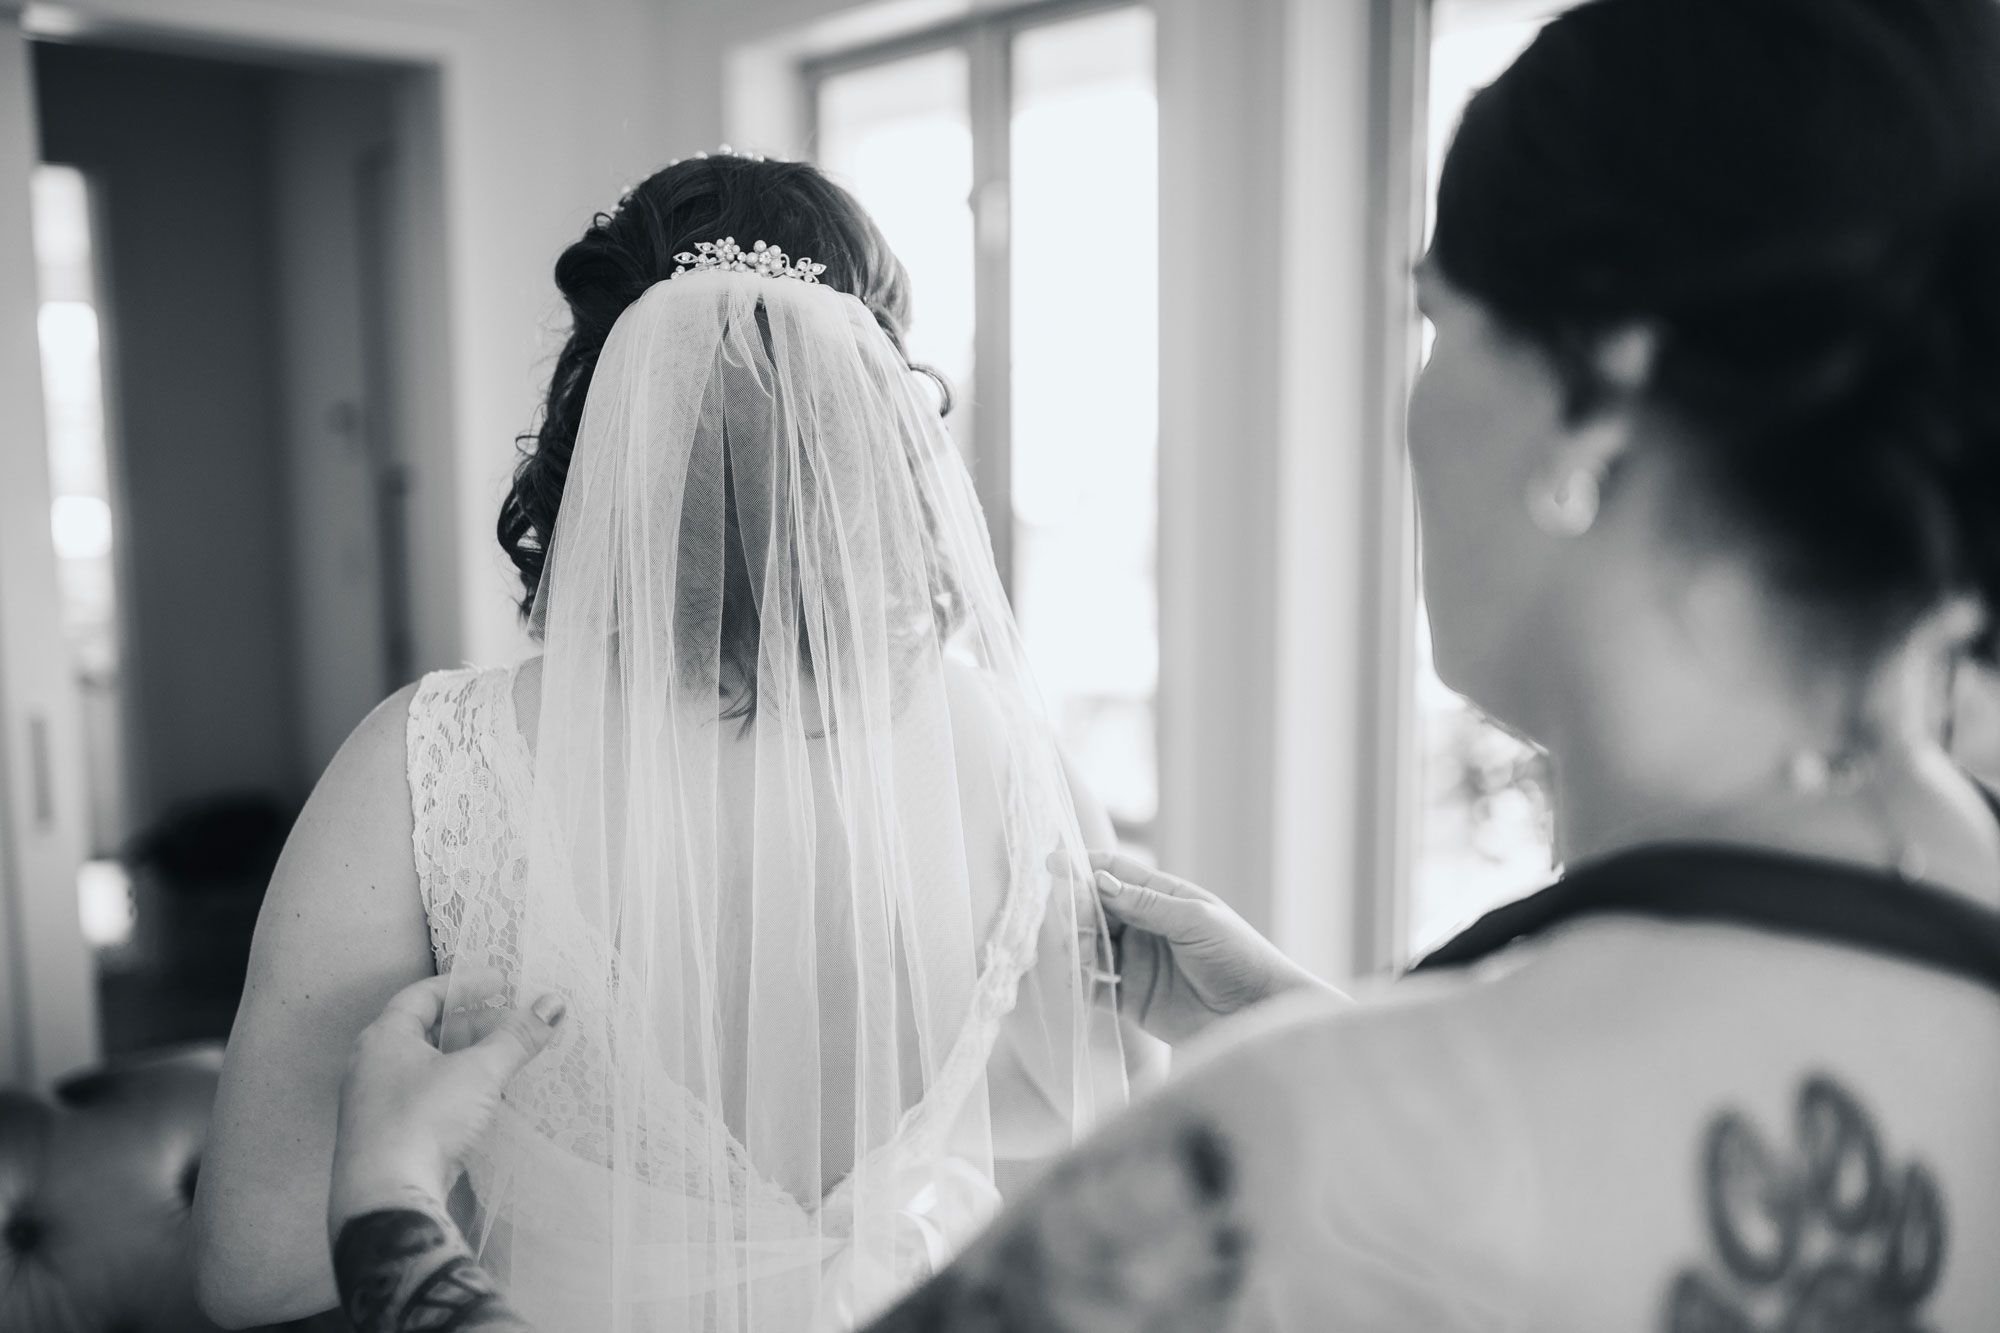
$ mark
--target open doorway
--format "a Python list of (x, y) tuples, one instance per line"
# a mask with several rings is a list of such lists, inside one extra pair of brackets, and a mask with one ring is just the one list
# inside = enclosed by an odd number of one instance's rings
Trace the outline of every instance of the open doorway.
[(294, 814), (341, 740), (377, 701), (425, 668), (454, 662), (452, 481), (443, 418), (442, 277), (435, 72), (406, 66), (295, 64), (46, 42), (33, 49), (41, 154), (34, 195), (55, 536), (68, 655), (84, 701), (91, 858), (79, 879), (80, 912), (96, 955), (104, 1053), (225, 1035), (240, 993), (254, 913)]

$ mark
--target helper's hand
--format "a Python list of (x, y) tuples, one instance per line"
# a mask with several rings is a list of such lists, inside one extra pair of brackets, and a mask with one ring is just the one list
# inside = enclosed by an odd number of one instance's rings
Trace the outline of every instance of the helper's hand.
[[(440, 1206), (470, 1150), (491, 1123), (506, 1083), (547, 1045), (563, 1015), (562, 1001), (549, 994), (519, 1009), (479, 1008), (449, 1016), (454, 1025), (467, 1020), (472, 1043), (447, 1055), (437, 1048), (438, 1032), (444, 1021), (448, 977), (440, 976), (410, 985), (392, 998), (382, 1015), (358, 1036), (341, 1091), (329, 1215), (330, 1232), (337, 1237), (344, 1222), (365, 1212), (429, 1201)], [(461, 973), (457, 992), (473, 1005), (499, 992), (500, 977), (475, 976), (470, 987)]]
[(1106, 913), (1119, 959), (1121, 1009), (1149, 1032), (1172, 1045), (1180, 1045), (1217, 1020), (1281, 994), (1305, 988), (1338, 997), (1340, 993), (1294, 962), (1219, 898), (1196, 885), (1152, 869), (1126, 856), (1091, 852), (1094, 887)]

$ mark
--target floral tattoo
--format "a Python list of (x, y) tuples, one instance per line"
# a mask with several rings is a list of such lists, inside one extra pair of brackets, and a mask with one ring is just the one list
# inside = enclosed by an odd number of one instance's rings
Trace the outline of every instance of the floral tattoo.
[(1703, 1144), (1702, 1175), (1708, 1228), (1719, 1264), (1683, 1269), (1669, 1288), (1663, 1324), (1666, 1333), (1761, 1333), (1762, 1329), (1824, 1333), (1916, 1333), (1924, 1304), (1941, 1278), (1946, 1258), (1947, 1226), (1943, 1193), (1924, 1164), (1891, 1165), (1881, 1135), (1857, 1098), (1828, 1076), (1806, 1078), (1798, 1094), (1795, 1122), (1796, 1153), (1775, 1153), (1744, 1116), (1727, 1110), (1712, 1120)]
[(411, 1208), (392, 1208), (355, 1216), (342, 1225), (334, 1247), (334, 1269), (343, 1311), (357, 1333), (531, 1333), (529, 1326), (509, 1309), (489, 1277), (477, 1264), (455, 1226), (439, 1209), (436, 1214)]

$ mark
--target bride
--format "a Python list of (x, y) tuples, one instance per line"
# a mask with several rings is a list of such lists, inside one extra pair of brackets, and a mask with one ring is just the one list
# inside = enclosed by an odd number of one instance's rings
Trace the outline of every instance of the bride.
[[(508, 991), (558, 992), (571, 1015), (556, 1046), (515, 1088), (456, 1200), (476, 1243), (521, 1310), (547, 1330), (838, 1328), (870, 1313), (939, 1266), (997, 1206), (1002, 1188), (1125, 1097), (1102, 921), (1093, 904), (1051, 889), (1047, 858), (1109, 843), (1108, 821), (1069, 778), (1041, 716), (972, 491), (925, 378), (900, 350), (911, 304), (904, 271), (856, 203), (812, 167), (723, 154), (673, 165), (640, 185), (561, 257), (555, 274), (573, 315), (534, 448), (521, 462), (499, 524), (542, 655), (513, 669), (436, 672), (378, 707), (331, 763), (294, 830), (264, 905), (197, 1198), (200, 1292), (211, 1315), (232, 1326), (297, 1318), (335, 1303), (324, 1230), (337, 1083), (352, 1039), (395, 990), (435, 969), (476, 997), (496, 971)], [(483, 1012), (466, 1003), (446, 1027), (476, 1034)]]

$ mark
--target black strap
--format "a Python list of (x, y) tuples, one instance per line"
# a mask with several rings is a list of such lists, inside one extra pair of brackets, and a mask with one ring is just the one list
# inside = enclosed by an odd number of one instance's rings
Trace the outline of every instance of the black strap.
[(1588, 916), (1612, 915), (1736, 925), (1831, 943), (1906, 961), (1971, 980), (2000, 992), (2000, 914), (1959, 894), (1844, 863), (1720, 845), (1674, 844), (1635, 849), (1583, 867), (1534, 895), (1495, 909), (1413, 966), (1412, 972), (1467, 965), (1566, 922)]

